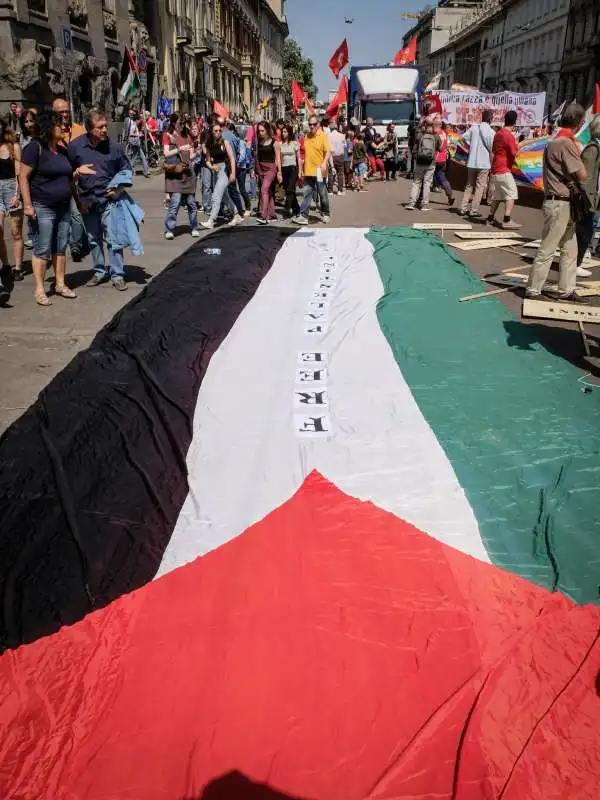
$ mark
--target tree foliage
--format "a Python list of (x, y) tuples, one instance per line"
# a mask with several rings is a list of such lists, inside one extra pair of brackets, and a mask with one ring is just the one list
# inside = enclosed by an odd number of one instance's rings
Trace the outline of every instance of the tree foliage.
[(312, 60), (304, 57), (300, 45), (293, 39), (287, 38), (284, 44), (283, 59), (284, 85), (286, 96), (286, 108), (292, 108), (292, 103), (291, 84), (294, 79), (301, 85), (310, 98), (316, 98), (317, 92), (317, 88), (314, 84), (313, 79), (313, 64)]

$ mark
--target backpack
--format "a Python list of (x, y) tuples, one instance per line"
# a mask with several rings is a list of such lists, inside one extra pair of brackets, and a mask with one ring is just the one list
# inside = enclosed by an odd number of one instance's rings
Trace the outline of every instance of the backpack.
[(417, 154), (417, 164), (422, 165), (429, 165), (434, 162), (436, 154), (436, 135), (433, 133), (423, 133), (418, 143)]

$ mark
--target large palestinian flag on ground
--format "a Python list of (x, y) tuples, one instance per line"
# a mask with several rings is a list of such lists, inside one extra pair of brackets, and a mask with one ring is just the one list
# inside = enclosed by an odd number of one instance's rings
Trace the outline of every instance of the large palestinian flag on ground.
[(481, 285), (433, 235), (405, 229), (283, 231), (271, 228), (218, 232), (208, 240), (222, 255), (205, 254), (206, 242), (197, 244), (160, 275), (54, 380), (0, 442), (0, 644), (0, 796), (6, 800), (174, 800), (189, 798), (344, 800), (427, 798), (533, 800), (597, 798), (600, 781), (600, 520), (600, 395), (582, 392), (577, 370), (548, 352), (495, 298), (462, 305), (456, 301)]

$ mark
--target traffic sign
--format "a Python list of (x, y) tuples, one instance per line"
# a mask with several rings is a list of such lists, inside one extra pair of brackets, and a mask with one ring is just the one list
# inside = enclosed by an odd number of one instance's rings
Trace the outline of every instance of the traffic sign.
[(73, 37), (71, 28), (62, 26), (61, 29), (61, 36), (63, 55), (63, 61), (65, 72), (70, 73), (74, 73), (74, 56)]

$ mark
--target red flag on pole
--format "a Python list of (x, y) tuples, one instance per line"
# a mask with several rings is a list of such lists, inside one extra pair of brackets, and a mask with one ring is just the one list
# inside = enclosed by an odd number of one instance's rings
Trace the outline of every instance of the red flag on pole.
[(414, 63), (416, 60), (417, 40), (414, 36), (410, 41), (407, 46), (398, 51), (393, 61), (394, 65), (402, 66)]
[(600, 84), (596, 82), (595, 89), (593, 107), (593, 113), (596, 114), (600, 113)]
[(138, 68), (137, 59), (134, 53), (126, 47), (125, 48), (127, 56), (130, 69), (133, 72), (138, 72)]
[(329, 67), (337, 79), (340, 73), (349, 62), (348, 42), (345, 38), (333, 55), (328, 63)]
[(213, 104), (213, 113), (220, 117), (222, 117), (226, 119), (229, 118), (229, 112), (227, 108), (218, 101), (216, 99)]
[(305, 99), (305, 92), (296, 80), (292, 80), (291, 86), (293, 109), (296, 113), (299, 107)]
[(326, 115), (329, 119), (333, 119), (337, 117), (339, 113), (339, 109), (341, 105), (347, 103), (348, 95), (348, 84), (346, 76), (343, 76), (340, 82), (340, 85), (336, 94), (329, 105), (326, 111)]

